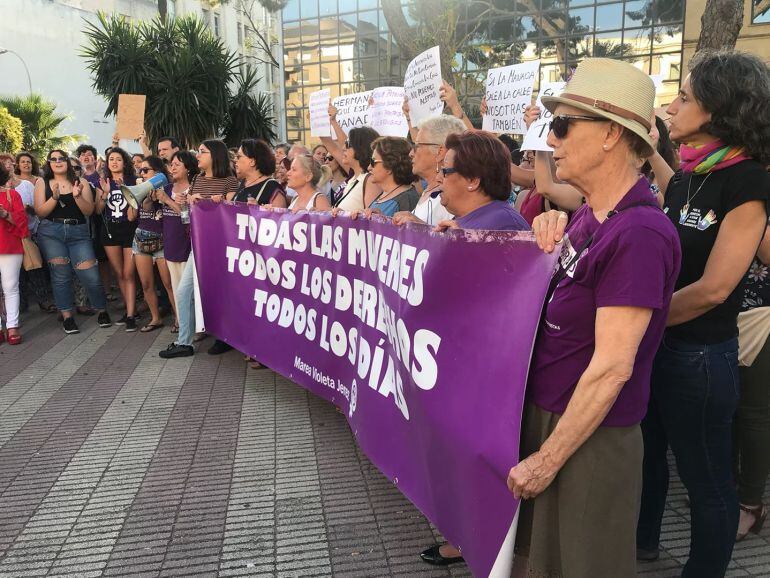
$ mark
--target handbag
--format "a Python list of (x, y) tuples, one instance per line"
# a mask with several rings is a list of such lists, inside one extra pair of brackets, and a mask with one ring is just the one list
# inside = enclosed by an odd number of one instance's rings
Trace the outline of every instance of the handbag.
[(141, 230), (137, 230), (135, 237), (138, 249), (143, 253), (148, 254), (153, 254), (159, 251), (163, 248), (163, 239), (161, 235)]
[(23, 254), (23, 260), (22, 265), (25, 271), (28, 271), (43, 268), (43, 263), (42, 256), (39, 248), (35, 242), (29, 237), (22, 238)]

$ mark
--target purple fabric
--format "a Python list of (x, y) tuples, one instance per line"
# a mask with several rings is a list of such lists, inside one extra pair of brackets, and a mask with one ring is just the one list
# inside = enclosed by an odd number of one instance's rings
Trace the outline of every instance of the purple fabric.
[(192, 206), (192, 231), (206, 330), (342, 409), (358, 442), (374, 463), (453, 543), (460, 545), (473, 574), (487, 577), (496, 560), (505, 567), (512, 561), (512, 547), (498, 554), (519, 506), (505, 486), (508, 471), (517, 461), (524, 384), (539, 316), (556, 257), (539, 251), (530, 233), (459, 231), (433, 233), (428, 226), (408, 225), (400, 228), (377, 218), (352, 220), (323, 213), (270, 212), (251, 205), (204, 202)]
[(163, 225), (162, 221), (163, 217), (163, 206), (159, 203), (153, 203), (152, 207), (148, 210), (141, 207), (138, 216), (138, 229), (160, 234), (163, 232)]
[[(639, 347), (631, 379), (624, 386), (602, 425), (607, 426), (629, 426), (640, 422), (647, 410), (652, 362), (663, 335), (671, 297), (680, 266), (681, 254), (677, 233), (670, 221), (650, 197), (649, 183), (642, 177), (617, 205), (618, 213), (600, 225), (589, 206), (585, 205), (576, 212), (567, 230), (568, 236), (561, 258), (565, 265), (595, 232), (593, 242), (556, 288), (546, 310), (538, 335), (528, 385), (528, 394), (534, 403), (547, 411), (563, 415), (580, 377), (588, 366), (594, 352), (596, 309), (601, 307), (632, 306), (653, 309), (652, 318)], [(628, 207), (635, 203), (648, 203), (643, 206)]]
[(530, 226), (517, 210), (512, 207), (505, 201), (493, 201), (455, 220), (461, 228), (468, 229), (527, 231), (530, 230)]
[[(174, 262), (186, 262), (189, 256), (191, 245), (189, 230), (189, 226), (182, 223), (181, 218), (175, 211), (166, 205), (163, 205), (163, 216), (161, 220), (162, 227), (164, 256), (166, 260)], [(168, 185), (165, 189), (167, 194), (173, 198), (172, 186)]]
[(89, 175), (82, 176), (88, 181), (92, 188), (92, 192), (96, 195), (96, 189), (98, 189), (100, 185), (100, 177), (99, 173), (95, 171)]

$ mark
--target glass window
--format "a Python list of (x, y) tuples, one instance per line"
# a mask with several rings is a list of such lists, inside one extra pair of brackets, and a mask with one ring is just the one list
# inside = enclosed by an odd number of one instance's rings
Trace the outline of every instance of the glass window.
[(613, 32), (599, 33), (595, 35), (592, 56), (596, 57), (619, 58), (624, 54), (628, 54), (632, 51), (630, 46), (626, 47), (623, 43), (622, 35), (620, 31)]
[(649, 19), (649, 4), (647, 0), (633, 0), (625, 2), (624, 11), (625, 15), (624, 22), (624, 28), (632, 28), (650, 24)]
[[(356, 0), (339, 0), (339, 9), (340, 13), (349, 12), (355, 12), (356, 8)], [(321, 0), (322, 2), (325, 0)]]
[(752, 5), (752, 24), (766, 24), (770, 23), (770, 2), (763, 0), (753, 0)]
[(283, 20), (286, 21), (299, 20), (299, 6), (300, 0), (289, 0), (283, 10)]
[(632, 30), (624, 32), (624, 43), (630, 47), (630, 53), (636, 55), (645, 55), (649, 54), (651, 50), (652, 30), (650, 27), (645, 29)]
[(361, 35), (374, 34), (378, 34), (378, 22), (377, 11), (368, 11), (364, 12), (359, 12), (357, 24), (358, 28), (358, 33)]
[(378, 0), (358, 0), (358, 10), (373, 9), (378, 9)]
[(612, 3), (614, 4), (597, 5), (596, 10), (595, 31), (604, 31), (618, 29), (622, 28), (623, 22), (623, 5), (620, 3)]
[(593, 29), (594, 23), (594, 8), (592, 7), (571, 9), (569, 13), (569, 24), (571, 33), (584, 33)]
[(680, 51), (682, 44), (682, 24), (660, 27), (656, 27), (654, 32), (653, 41), (653, 51), (657, 52)]
[(684, 0), (676, 0), (660, 1), (653, 2), (653, 15), (655, 19), (655, 23), (662, 23), (680, 21), (684, 20)]
[(300, 4), (301, 8), (301, 16), (303, 20), (309, 18), (315, 18), (319, 16), (318, 9), (318, 0), (301, 0)]
[(336, 15), (338, 11), (337, 0), (319, 0), (320, 10), (320, 15), (323, 16), (332, 15)]
[(539, 16), (534, 15), (530, 16), (525, 16), (520, 19), (516, 27), (516, 38), (523, 40), (532, 38), (537, 36), (537, 33), (539, 29), (540, 21)]

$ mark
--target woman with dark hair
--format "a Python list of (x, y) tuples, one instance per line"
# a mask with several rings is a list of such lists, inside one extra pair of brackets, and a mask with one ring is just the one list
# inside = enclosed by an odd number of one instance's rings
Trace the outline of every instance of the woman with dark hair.
[[(335, 158), (342, 168), (352, 173), (344, 189), (336, 197), (334, 207), (346, 211), (360, 211), (368, 207), (382, 191), (380, 187), (373, 183), (368, 172), (372, 156), (372, 144), (380, 135), (373, 129), (369, 127), (358, 127), (351, 129), (347, 137), (336, 119), (337, 109), (330, 105), (329, 110), (331, 125), (338, 140), (336, 141), (327, 137), (321, 137), (322, 142), (330, 154)], [(344, 148), (339, 147), (338, 142), (344, 142)]]
[(287, 207), (285, 195), (279, 182), (271, 176), (275, 173), (276, 165), (275, 159), (272, 149), (265, 141), (257, 139), (244, 139), (236, 154), (235, 168), (237, 176), (240, 180), (237, 192), (228, 196), (228, 200), (264, 205), (269, 204), (276, 207)]
[[(22, 337), (19, 331), (19, 307), (20, 303), (19, 288), (19, 279), (24, 253), (22, 243), (22, 239), (28, 235), (27, 218), (22, 200), (19, 194), (7, 184), (11, 177), (10, 173), (3, 164), (0, 164), (0, 218), (0, 279), (4, 300), (5, 322), (8, 344), (15, 345), (22, 343)], [(0, 327), (0, 342), (6, 340), (6, 335)]]
[(178, 333), (178, 314), (176, 310), (176, 297), (183, 272), (190, 254), (191, 246), (189, 226), (181, 220), (182, 204), (186, 203), (186, 198), (191, 182), (198, 173), (198, 161), (191, 152), (184, 150), (172, 153), (169, 170), (171, 185), (156, 191), (157, 197), (163, 208), (162, 228), (165, 260), (169, 273), (177, 318), (171, 332)]
[(135, 316), (136, 296), (136, 284), (132, 251), (134, 235), (136, 228), (137, 211), (129, 205), (120, 189), (121, 185), (132, 186), (136, 184), (136, 176), (131, 159), (126, 151), (118, 147), (112, 147), (108, 152), (104, 178), (100, 178), (100, 186), (96, 201), (96, 211), (102, 216), (101, 241), (118, 282), (119, 288), (125, 304), (126, 312), (115, 324), (124, 325), (127, 333), (137, 331)]
[(406, 211), (411, 212), (416, 206), (420, 196), (412, 184), (417, 179), (412, 171), (411, 146), (405, 138), (387, 136), (376, 139), (372, 145), (372, 158), (370, 162), (369, 172), (373, 183), (383, 190), (368, 207), (372, 211), (390, 217), (399, 211)]
[[(220, 195), (226, 197), (234, 194), (238, 187), (238, 180), (231, 172), (228, 150), (224, 142), (216, 139), (209, 139), (202, 142), (198, 150), (198, 167), (200, 172), (192, 181), (186, 201), (191, 204)], [(177, 340), (158, 354), (163, 358), (170, 358), (194, 355), (194, 350), (192, 345), (195, 329), (195, 319), (194, 278), (195, 272), (194, 257), (191, 251), (175, 296), (179, 323), (179, 332)], [(211, 354), (220, 354), (232, 348), (222, 341), (217, 340), (208, 351)]]
[[(657, 559), (661, 523), (668, 487), (667, 448), (672, 448), (680, 478), (688, 491), (691, 511), (691, 553), (682, 576), (704, 578), (724, 576), (734, 548), (740, 510), (732, 469), (732, 420), (739, 401), (737, 319), (744, 291), (745, 278), (765, 231), (770, 181), (766, 168), (770, 161), (770, 68), (756, 56), (735, 52), (699, 52), (676, 98), (669, 106), (671, 138), (680, 144), (681, 169), (662, 188), (664, 209), (677, 230), (682, 249), (682, 266), (670, 307), (664, 339), (656, 357), (652, 378), (652, 395), (643, 428), (645, 446), (644, 487), (637, 542), (639, 559)], [(763, 516), (761, 504), (742, 504), (743, 509), (760, 520)]]
[(38, 230), (38, 242), (50, 269), (55, 303), (62, 315), (64, 331), (69, 334), (79, 331), (72, 315), (73, 301), (72, 276), (73, 270), (86, 290), (91, 304), (99, 312), (97, 322), (102, 327), (109, 327), (112, 323), (106, 309), (106, 299), (99, 275), (97, 262), (90, 236), (87, 218), (95, 210), (91, 188), (84, 178), (77, 178), (69, 162), (66, 152), (60, 149), (53, 149), (49, 154), (43, 170), (43, 177), (35, 186), (35, 210), (41, 221)]
[(145, 158), (145, 155), (141, 153), (135, 153), (131, 155), (131, 160), (136, 174), (138, 175), (142, 167), (142, 163)]
[[(140, 206), (132, 250), (136, 267), (142, 286), (144, 297), (151, 314), (150, 322), (142, 328), (140, 332), (150, 332), (163, 326), (158, 305), (158, 298), (155, 286), (154, 263), (157, 267), (159, 275), (168, 295), (173, 311), (175, 307), (170, 275), (164, 254), (163, 221), (163, 207), (159, 199), (158, 189), (147, 195)], [(164, 161), (159, 157), (150, 155), (143, 159), (139, 170), (141, 178), (147, 180), (160, 173), (169, 178)], [(169, 193), (173, 185), (168, 184), (166, 187)]]
[(15, 173), (21, 179), (30, 182), (34, 187), (34, 185), (40, 177), (40, 169), (39, 164), (36, 158), (31, 152), (21, 151), (15, 157), (16, 164)]

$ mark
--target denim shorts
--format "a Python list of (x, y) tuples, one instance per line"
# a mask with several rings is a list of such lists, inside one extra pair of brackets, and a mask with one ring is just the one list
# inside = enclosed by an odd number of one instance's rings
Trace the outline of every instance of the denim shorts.
[(152, 257), (154, 261), (158, 259), (164, 259), (164, 252), (162, 246), (159, 250), (152, 253), (148, 253), (141, 251), (136, 240), (144, 241), (156, 238), (159, 234), (141, 229), (137, 229), (134, 236), (132, 247), (132, 251), (134, 255), (143, 255)]

